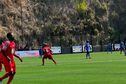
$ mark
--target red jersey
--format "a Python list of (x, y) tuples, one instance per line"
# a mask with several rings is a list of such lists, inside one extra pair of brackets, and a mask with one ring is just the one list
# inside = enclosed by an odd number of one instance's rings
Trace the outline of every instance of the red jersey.
[(3, 57), (4, 57), (1, 51), (3, 47), (3, 44), (1, 44), (0, 47), (0, 62), (3, 62)]
[(4, 65), (7, 73), (8, 72), (16, 72), (16, 66), (14, 61), (14, 57), (15, 51), (16, 46), (14, 41), (6, 41), (4, 44), (2, 49), (5, 51), (7, 57), (8, 56), (10, 59), (10, 63), (5, 57), (4, 61)]
[(14, 41), (6, 41), (3, 47), (3, 49), (6, 53), (6, 55), (12, 60), (10, 61), (14, 61), (14, 57), (15, 51), (16, 46)]
[(46, 46), (42, 49), (45, 56), (48, 55), (52, 55), (52, 52), (49, 46)]

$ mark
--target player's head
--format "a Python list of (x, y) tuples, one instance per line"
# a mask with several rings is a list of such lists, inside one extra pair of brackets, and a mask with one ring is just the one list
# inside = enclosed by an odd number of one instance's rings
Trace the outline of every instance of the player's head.
[(87, 40), (86, 43), (89, 43), (89, 40)]
[(43, 47), (48, 46), (48, 43), (43, 43)]
[(15, 40), (11, 32), (9, 32), (8, 34), (7, 32), (7, 37), (10, 41), (14, 41)]

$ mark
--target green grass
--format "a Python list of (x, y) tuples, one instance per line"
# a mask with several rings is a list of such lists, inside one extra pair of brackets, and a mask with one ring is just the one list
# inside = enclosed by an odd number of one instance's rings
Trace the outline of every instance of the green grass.
[[(47, 60), (45, 66), (41, 66), (41, 59), (36, 57), (30, 58), (23, 58), (24, 63), (20, 63), (16, 58), (17, 70), (17, 72), (13, 81), (12, 80), (12, 84), (126, 84), (126, 56), (122, 55), (119, 54), (119, 52), (115, 52), (112, 54), (108, 54), (105, 52), (101, 52), (97, 53), (91, 53), (92, 59), (85, 59), (84, 54), (85, 53), (69, 54), (54, 55), (54, 57), (58, 64), (56, 65), (55, 65), (51, 62), (53, 61)], [(0, 73), (0, 77), (4, 72), (5, 74), (4, 70)], [(2, 84), (6, 84), (7, 79), (2, 82), (4, 83)]]

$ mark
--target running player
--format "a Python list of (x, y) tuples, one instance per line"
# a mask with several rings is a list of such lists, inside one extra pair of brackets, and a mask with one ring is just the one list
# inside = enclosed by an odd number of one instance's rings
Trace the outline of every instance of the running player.
[(42, 63), (43, 67), (45, 63), (45, 59), (47, 59), (47, 58), (53, 61), (55, 65), (56, 63), (56, 61), (54, 60), (52, 56), (52, 52), (48, 44), (46, 43), (44, 43), (43, 48), (42, 48), (44, 56), (43, 55), (42, 61), (43, 65)]
[(86, 52), (86, 59), (89, 59), (87, 58), (91, 59), (90, 54), (91, 47), (89, 41), (86, 41), (86, 43), (84, 47), (84, 48)]
[(1, 78), (0, 76), (0, 81), (1, 81), (6, 78), (9, 77), (8, 82), (7, 80), (7, 84), (11, 84), (10, 83), (13, 79), (16, 72), (16, 65), (14, 60), (14, 56), (17, 57), (22, 63), (22, 59), (18, 56), (15, 54), (15, 50), (16, 46), (14, 40), (15, 40), (12, 34), (10, 33), (7, 34), (8, 41), (5, 42), (2, 49), (2, 52), (4, 56), (3, 62), (6, 72)]

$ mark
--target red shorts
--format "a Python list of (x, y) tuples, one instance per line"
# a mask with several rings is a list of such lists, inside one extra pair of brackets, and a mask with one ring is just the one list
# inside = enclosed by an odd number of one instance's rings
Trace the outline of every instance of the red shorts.
[(5, 68), (6, 72), (16, 72), (16, 66), (14, 61), (8, 62), (8, 60), (4, 60), (3, 63), (3, 64)]
[(53, 59), (52, 55), (44, 55), (43, 59), (44, 58)]

